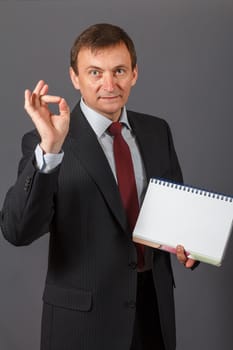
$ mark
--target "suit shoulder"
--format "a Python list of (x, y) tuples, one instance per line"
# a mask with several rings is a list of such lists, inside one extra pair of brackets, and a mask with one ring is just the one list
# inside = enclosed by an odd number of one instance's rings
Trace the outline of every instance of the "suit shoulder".
[(137, 120), (137, 121), (142, 123), (145, 124), (145, 123), (154, 127), (163, 127), (167, 128), (168, 126), (168, 124), (166, 120), (160, 117), (142, 113), (137, 112), (129, 110), (127, 110), (127, 114), (129, 118), (129, 120)]

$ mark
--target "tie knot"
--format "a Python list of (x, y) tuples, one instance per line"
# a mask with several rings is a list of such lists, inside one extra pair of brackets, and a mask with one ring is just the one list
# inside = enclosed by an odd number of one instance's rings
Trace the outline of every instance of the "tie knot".
[(114, 136), (121, 134), (122, 126), (123, 125), (119, 122), (114, 122), (109, 126), (108, 130), (111, 135)]

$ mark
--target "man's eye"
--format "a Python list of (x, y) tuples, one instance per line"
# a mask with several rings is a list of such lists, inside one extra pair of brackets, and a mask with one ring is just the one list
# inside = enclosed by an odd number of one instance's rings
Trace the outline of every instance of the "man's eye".
[(88, 73), (93, 76), (97, 76), (101, 73), (100, 72), (96, 70), (92, 70)]
[(118, 68), (116, 71), (117, 76), (118, 75), (121, 75), (125, 73), (125, 70), (121, 68)]

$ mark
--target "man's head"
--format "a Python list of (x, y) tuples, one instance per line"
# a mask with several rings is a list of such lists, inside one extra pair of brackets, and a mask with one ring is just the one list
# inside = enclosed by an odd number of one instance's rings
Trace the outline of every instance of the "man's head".
[(131, 58), (132, 68), (133, 69), (136, 67), (137, 61), (136, 51), (132, 40), (125, 31), (121, 28), (117, 26), (111, 24), (103, 23), (99, 23), (101, 24), (96, 24), (89, 27), (80, 34), (76, 39), (71, 49), (70, 58), (70, 65), (76, 74), (78, 74), (78, 55), (81, 49), (86, 48), (90, 49), (92, 53), (95, 53), (96, 51), (121, 44), (125, 44), (129, 52)]
[(130, 93), (131, 88), (136, 82), (137, 78), (137, 74), (136, 54), (133, 42), (124, 30), (116, 26), (109, 24), (96, 24), (85, 30), (76, 40), (71, 50), (71, 61), (70, 74), (74, 87), (79, 90), (86, 104), (93, 109), (109, 118), (113, 120), (117, 120), (121, 114), (121, 110), (127, 101)]

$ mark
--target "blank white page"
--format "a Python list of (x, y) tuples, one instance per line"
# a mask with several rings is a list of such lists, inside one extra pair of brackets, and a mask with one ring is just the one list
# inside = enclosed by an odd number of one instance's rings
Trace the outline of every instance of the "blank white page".
[(144, 200), (133, 234), (133, 239), (138, 242), (141, 240), (147, 241), (147, 245), (160, 244), (175, 247), (179, 244), (183, 245), (188, 252), (194, 257), (204, 261), (218, 265), (221, 263), (227, 242), (231, 231), (233, 214), (233, 205), (232, 198), (196, 188), (186, 186), (172, 183), (157, 179), (151, 179)]

